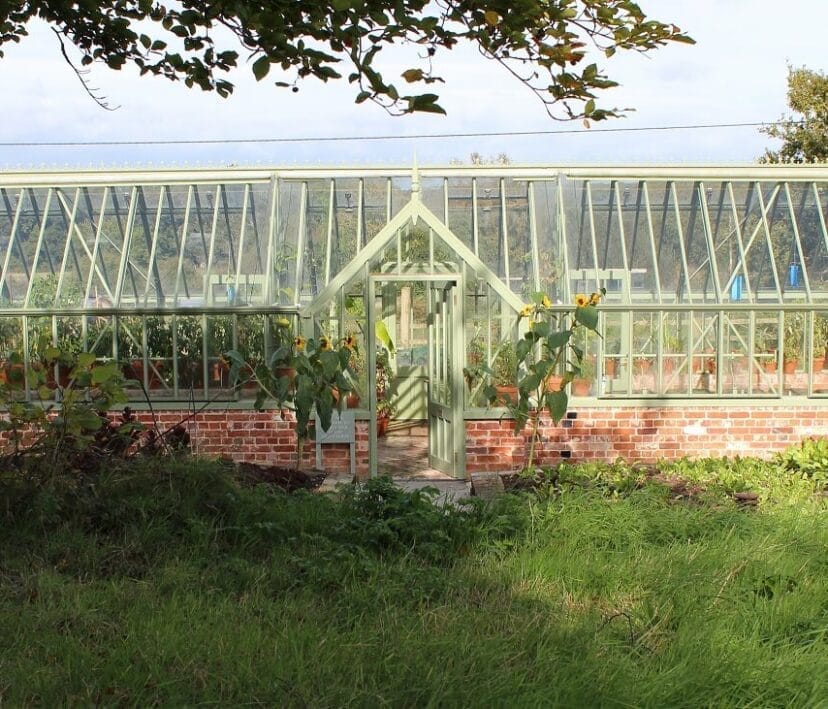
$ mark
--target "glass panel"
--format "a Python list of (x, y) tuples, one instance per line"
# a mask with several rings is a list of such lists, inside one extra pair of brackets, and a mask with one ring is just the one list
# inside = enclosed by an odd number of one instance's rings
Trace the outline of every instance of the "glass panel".
[(448, 183), (448, 214), (447, 225), (452, 231), (465, 245), (474, 250), (473, 218), (472, 199), (472, 178), (449, 178)]
[(746, 395), (751, 393), (752, 383), (758, 373), (758, 368), (752, 367), (750, 353), (751, 319), (749, 312), (726, 314), (723, 319), (725, 349), (720, 356), (721, 368), (722, 392), (726, 395)]
[(757, 371), (756, 365), (752, 369), (756, 376), (756, 380), (753, 385), (755, 394), (776, 394), (779, 390), (778, 362), (779, 358), (779, 330), (781, 313), (772, 312), (759, 312), (755, 313), (754, 356), (755, 361), (761, 371)]
[(476, 178), (477, 201), (478, 244), (479, 256), (490, 269), (501, 278), (505, 276), (505, 258), (500, 193), (500, 180), (496, 178)]
[(796, 211), (796, 218), (803, 250), (805, 265), (810, 284), (812, 299), (816, 302), (825, 302), (828, 298), (828, 251), (826, 247), (824, 212), (817, 199), (818, 192), (813, 183), (798, 184), (794, 183), (790, 187)]
[(562, 242), (557, 231), (557, 183), (549, 181), (532, 182), (533, 195), (535, 208), (534, 217), (538, 244), (537, 253), (532, 255), (537, 265), (541, 291), (549, 295), (553, 302), (561, 302), (569, 298), (565, 282)]
[(828, 319), (828, 312), (816, 312), (814, 316), (814, 329), (812, 351), (812, 371), (813, 383), (812, 392), (819, 394), (828, 394), (828, 371), (825, 370), (828, 363)]

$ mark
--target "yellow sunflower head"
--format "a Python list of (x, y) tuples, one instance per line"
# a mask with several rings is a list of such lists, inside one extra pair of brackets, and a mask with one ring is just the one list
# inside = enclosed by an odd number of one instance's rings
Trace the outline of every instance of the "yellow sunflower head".
[(352, 334), (348, 334), (343, 340), (343, 345), (346, 349), (350, 350), (354, 350), (357, 346), (357, 340)]
[(305, 349), (306, 342), (305, 338), (300, 336), (296, 336), (293, 342), (295, 347), (297, 351), (301, 351)]
[(519, 314), (519, 317), (523, 318), (531, 316), (534, 310), (534, 306), (530, 304), (524, 305)]
[(577, 307), (585, 307), (590, 304), (590, 298), (583, 294), (577, 294), (575, 297), (575, 303)]
[(599, 293), (595, 292), (591, 294), (590, 299), (590, 304), (594, 306), (599, 304), (601, 299), (601, 294)]
[(541, 303), (544, 308), (550, 308), (552, 304), (551, 300), (550, 299), (547, 295), (543, 295)]
[(327, 337), (323, 336), (319, 338), (319, 350), (332, 350), (332, 345), (330, 341)]

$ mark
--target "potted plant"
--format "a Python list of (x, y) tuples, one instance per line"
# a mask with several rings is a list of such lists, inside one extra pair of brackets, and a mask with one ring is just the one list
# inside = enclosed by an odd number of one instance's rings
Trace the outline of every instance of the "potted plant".
[(491, 368), (494, 386), (501, 401), (516, 403), (518, 396), (518, 363), (515, 345), (510, 341), (504, 341), (496, 352)]
[(389, 424), (392, 417), (395, 412), (395, 406), (390, 399), (383, 398), (377, 400), (377, 436), (382, 437), (386, 435)]
[(577, 372), (571, 383), (572, 390), (572, 394), (576, 396), (587, 396), (590, 394), (593, 382), (595, 378), (595, 357), (591, 355), (583, 358), (577, 368)]
[(828, 347), (828, 314), (815, 314), (814, 319), (814, 333), (812, 351), (812, 371), (819, 372), (825, 368), (826, 358), (826, 350)]
[(789, 312), (784, 314), (783, 368), (784, 373), (788, 374), (792, 374), (796, 371), (802, 356), (804, 329), (804, 322), (805, 318), (804, 313), (798, 312)]
[(755, 352), (761, 356), (761, 365), (763, 370), (767, 373), (775, 373), (777, 368), (778, 325), (775, 319), (771, 322), (758, 322), (755, 330), (754, 339), (754, 344)]

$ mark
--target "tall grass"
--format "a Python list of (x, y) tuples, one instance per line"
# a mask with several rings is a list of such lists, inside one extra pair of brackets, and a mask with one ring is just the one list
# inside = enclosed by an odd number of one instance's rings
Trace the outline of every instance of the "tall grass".
[[(114, 471), (84, 484), (25, 490), (6, 481), (2, 494), (20, 505), (5, 505), (0, 552), (0, 704), (126, 705), (257, 704), (288, 706), (816, 706), (828, 704), (828, 538), (824, 502), (813, 481), (757, 462), (680, 463), (664, 472), (695, 480), (704, 491), (687, 501), (623, 465), (560, 469), (548, 494), (508, 496), (492, 506), (440, 507), (425, 493), (406, 493), (383, 481), (330, 496), (279, 493), (266, 487), (240, 489), (220, 465), (180, 460)], [(728, 496), (735, 488), (761, 491), (759, 509), (743, 509)]]

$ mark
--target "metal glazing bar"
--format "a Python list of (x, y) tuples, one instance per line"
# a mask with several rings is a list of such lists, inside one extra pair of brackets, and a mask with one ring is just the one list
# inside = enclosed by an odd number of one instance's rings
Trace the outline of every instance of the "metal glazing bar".
[[(613, 181), (613, 192), (614, 198), (618, 212), (618, 232), (620, 241), (622, 261), (624, 272), (627, 274), (631, 274), (628, 256), (625, 230), (623, 219), (622, 205), (620, 195), (620, 190), (618, 181)], [(630, 282), (631, 278), (629, 276), (623, 280), (625, 284), (624, 289), (627, 302), (632, 302), (631, 286)], [(610, 221), (611, 205), (608, 211), (607, 246), (609, 246), (610, 231), (609, 227)]]
[[(41, 215), (37, 202), (34, 190), (29, 190), (32, 207), (36, 222), (41, 224), (41, 228), (44, 223), (48, 221), (50, 206), (50, 197), (55, 188), (49, 187), (47, 194), (47, 203)], [(43, 244), (44, 254), (47, 260), (50, 274), (54, 274), (55, 269), (48, 243), (44, 241)], [(36, 272), (36, 268), (33, 264), (32, 269), (33, 276)]]
[(803, 282), (808, 302), (812, 302), (812, 296), (808, 271), (803, 249), (797, 221), (793, 206), (789, 183), (785, 181), (784, 187), (794, 239), (795, 246), (800, 266), (802, 270)]
[(478, 201), (477, 178), (472, 178), (472, 230), (473, 250), (476, 256), (480, 257), (479, 244), (479, 229), (478, 206)]
[(586, 193), (590, 235), (593, 260), (595, 291), (600, 287), (599, 267), (597, 241), (596, 236), (592, 195), (591, 181), (586, 181)]
[[(80, 204), (80, 198), (81, 188), (76, 186), (75, 193), (75, 197), (69, 219), (67, 219), (67, 213), (71, 211), (65, 208), (65, 199), (61, 199), (60, 203), (63, 208), (61, 214), (66, 230), (66, 242), (64, 246), (65, 251), (61, 263), (59, 279), (59, 285), (56, 292), (56, 300), (59, 299), (62, 288), (62, 281), (65, 276), (65, 271), (69, 263), (70, 258), (77, 274), (78, 282), (82, 281), (82, 276), (81, 269), (73, 242), (72, 235), (74, 229), (79, 229), (76, 224), (78, 218), (77, 214)], [(61, 190), (56, 190), (58, 197), (61, 197)]]
[(242, 263), (244, 259), (244, 253), (247, 222), (248, 204), (248, 200), (251, 192), (249, 184), (245, 184), (243, 192), (243, 201), (239, 231), (238, 254), (235, 273), (235, 279), (236, 287), (239, 287), (241, 282), (241, 275)]
[(604, 251), (602, 260), (600, 266), (604, 269), (609, 268), (609, 249), (611, 234), (611, 224), (613, 213), (613, 209), (615, 198), (615, 187), (617, 183), (614, 179), (610, 184), (608, 195), (608, 200), (607, 207), (605, 211), (606, 215), (606, 229), (604, 237)]
[(237, 258), (236, 251), (234, 247), (233, 232), (230, 216), (230, 210), (227, 195), (227, 184), (221, 184), (219, 189), (221, 200), (221, 205), (223, 210), (224, 220), (228, 242), (228, 247), (230, 259), (230, 265), (228, 270), (236, 271)]
[(135, 215), (137, 207), (137, 198), (138, 188), (133, 186), (130, 200), (130, 204), (127, 216), (125, 232), (118, 272), (115, 291), (115, 306), (121, 305), (121, 298), (123, 289), (123, 285), (126, 273), (131, 241), (131, 237), (133, 232)]
[(46, 217), (49, 211), (52, 195), (54, 190), (50, 188), (47, 193), (46, 202), (43, 219), (40, 222), (40, 228), (38, 238), (35, 249), (34, 260), (33, 258), (31, 273), (24, 301), (24, 307), (28, 307), (33, 286), (36, 278), (38, 265), (43, 244), (47, 220)]
[[(10, 262), (12, 250), (15, 246), (17, 234), (24, 198), (24, 192), (22, 189), (18, 196), (13, 218), (11, 221), (11, 228), (9, 236), (9, 240), (3, 262), (2, 273), (0, 273), (0, 295), (7, 289), (11, 299), (11, 290), (6, 283), (6, 277), (9, 271)], [(7, 210), (10, 214), (11, 206), (6, 195), (6, 191), (2, 190)], [(28, 273), (28, 269), (26, 269), (27, 277), (31, 280)]]
[(658, 303), (663, 303), (663, 296), (661, 284), (660, 268), (659, 264), (654, 231), (648, 185), (645, 181), (639, 181), (639, 198), (643, 197), (644, 207), (646, 214), (646, 218), (648, 234), (648, 239), (653, 266), (654, 281), (656, 292), (656, 299)]
[[(741, 225), (736, 208), (735, 199), (732, 182), (727, 182), (728, 197), (731, 207), (735, 233), (739, 252), (741, 268), (742, 273), (745, 279), (745, 286), (750, 302), (754, 302), (753, 288), (752, 288), (747, 259), (747, 254), (743, 238)], [(725, 289), (729, 289), (739, 269), (735, 269), (725, 285)]]
[[(668, 188), (670, 192), (670, 198), (673, 204), (674, 214), (676, 220), (677, 234), (679, 242), (679, 248), (685, 287), (687, 292), (687, 299), (688, 303), (693, 303), (693, 295), (690, 283), (690, 278), (689, 267), (687, 259), (687, 247), (684, 236), (676, 187), (674, 181), (668, 182)], [(680, 295), (680, 291), (676, 295)]]
[(264, 267), (262, 254), (261, 237), (259, 231), (256, 209), (256, 201), (255, 197), (256, 193), (251, 183), (246, 183), (249, 190), (249, 207), (251, 218), (251, 225), (253, 230), (256, 259), (256, 268), (258, 273), (264, 273)]
[(530, 240), (532, 277), (533, 289), (536, 292), (540, 291), (540, 268), (539, 264), (540, 258), (537, 229), (536, 208), (534, 196), (534, 182), (527, 182), (528, 216)]
[(267, 228), (266, 265), (264, 272), (265, 283), (264, 288), (264, 305), (273, 304), (276, 300), (276, 295), (273, 291), (276, 226), (279, 216), (279, 198), (278, 194), (279, 186), (278, 175), (271, 175), (269, 190), (269, 198)]
[(563, 265), (562, 272), (558, 275), (563, 281), (562, 288), (559, 289), (564, 302), (568, 303), (572, 302), (570, 274), (570, 267), (567, 235), (568, 231), (568, 225), (566, 217), (566, 207), (564, 199), (564, 177), (561, 175), (557, 181), (556, 200), (558, 216), (557, 233), (557, 238), (560, 256)]
[(392, 194), (393, 186), (391, 177), (386, 177), (386, 224), (390, 221), (392, 217), (392, 211), (393, 207), (392, 202)]
[[(206, 284), (210, 282), (215, 254), (215, 245), (220, 207), (220, 199), (222, 191), (222, 186), (217, 184), (215, 194), (213, 200), (213, 212), (207, 259), (204, 277)], [(174, 294), (174, 302), (177, 306), (178, 300), (178, 283), (176, 283)], [(183, 256), (183, 250), (179, 257)]]
[[(185, 285), (185, 298), (189, 295), (184, 274), (184, 263), (187, 241), (187, 236), (193, 188), (190, 184), (188, 187), (185, 209), (185, 217), (183, 226), (181, 239), (175, 238), (179, 247), (178, 252), (178, 260), (176, 270), (176, 276), (173, 295), (174, 305), (178, 304), (182, 281)], [(209, 288), (209, 267), (205, 278), (205, 288)]]
[(359, 252), (364, 245), (364, 235), (365, 231), (364, 226), (364, 181), (361, 177), (358, 182), (357, 219), (357, 232), (356, 236), (357, 246), (357, 252)]
[[(330, 282), (331, 276), (331, 265), (333, 242), (334, 207), (335, 201), (335, 181), (331, 178), (329, 186), (329, 198), (326, 237), (325, 266), (325, 271), (324, 284), (326, 285)], [(390, 194), (388, 198), (390, 201)]]
[(161, 288), (160, 279), (157, 274), (157, 269), (155, 264), (164, 199), (165, 192), (168, 196), (170, 211), (171, 223), (174, 227), (175, 222), (172, 207), (171, 198), (169, 195), (169, 185), (159, 191), (156, 215), (153, 227), (152, 236), (149, 240), (149, 250), (143, 297), (144, 304), (147, 305), (149, 296), (150, 282), (150, 274), (156, 272), (156, 287), (158, 296), (162, 296), (163, 292)]
[(504, 255), (504, 276), (507, 287), (512, 288), (511, 276), (508, 232), (508, 221), (506, 199), (506, 183), (504, 177), (499, 180), (501, 216), (501, 235), (502, 233), (501, 245)]
[(298, 231), (297, 236), (296, 259), (295, 286), (294, 290), (295, 294), (294, 299), (299, 302), (301, 290), (304, 265), (304, 260), (305, 244), (307, 236), (306, 231), (307, 215), (308, 185), (307, 181), (302, 181), (301, 186)]
[(450, 226), (449, 221), (449, 182), (447, 177), (443, 177), (443, 221), (446, 226)]
[[(80, 241), (82, 247), (90, 261), (90, 265), (85, 292), (85, 303), (92, 296), (92, 285), (96, 272), (98, 276), (110, 302), (114, 301), (114, 297), (105, 274), (97, 263), (106, 211), (106, 206), (110, 191), (110, 187), (104, 187), (102, 197), (100, 211), (98, 217), (92, 251), (90, 251), (82, 234), (76, 234), (76, 238)], [(91, 205), (89, 205), (90, 217), (92, 221), (92, 214)]]
[(61, 301), (62, 290), (65, 276), (66, 265), (70, 255), (72, 240), (72, 233), (76, 223), (77, 210), (80, 194), (80, 188), (76, 188), (75, 194), (69, 218), (63, 255), (59, 271), (57, 285), (53, 302), (56, 306)]
[(825, 247), (828, 252), (828, 227), (826, 227), (826, 221), (816, 181), (812, 185), (816, 209), (820, 224)]
[(777, 299), (780, 303), (783, 299), (782, 294), (782, 289), (779, 281), (776, 260), (773, 251), (773, 246), (770, 231), (770, 225), (768, 221), (768, 210), (772, 209), (778, 197), (781, 185), (777, 185), (770, 200), (766, 208), (763, 197), (760, 184), (755, 182), (755, 188), (757, 192), (760, 206), (761, 216), (761, 220), (760, 224), (764, 227), (765, 240), (768, 251), (772, 274), (777, 291)]
[(712, 275), (714, 287), (716, 294), (716, 302), (722, 302), (724, 298), (722, 291), (715, 250), (715, 247), (707, 202), (705, 186), (703, 182), (697, 182), (697, 189), (698, 199), (701, 207), (701, 211), (704, 233), (707, 245), (708, 255), (708, 259)]

